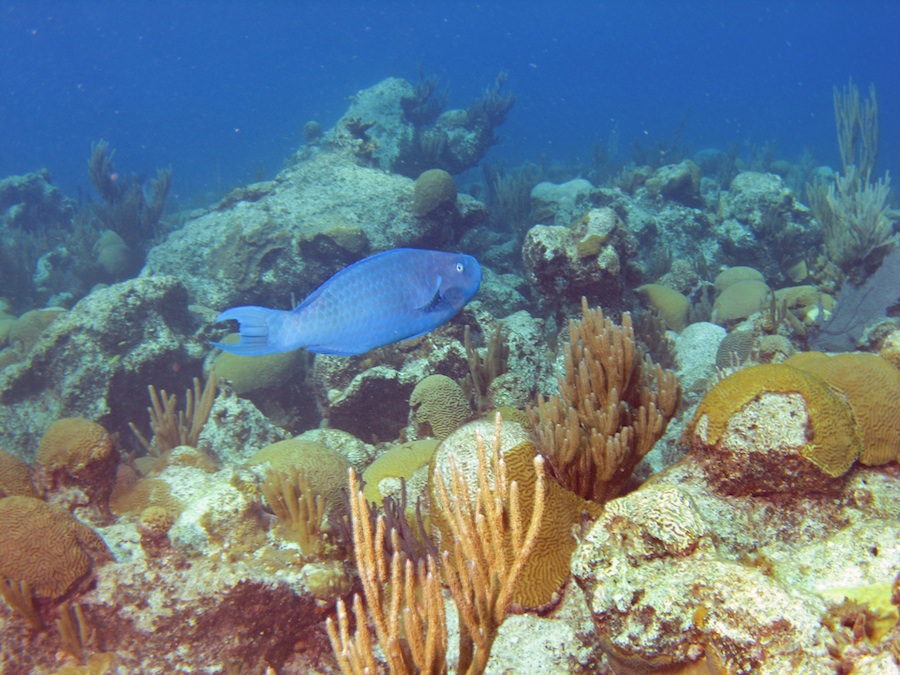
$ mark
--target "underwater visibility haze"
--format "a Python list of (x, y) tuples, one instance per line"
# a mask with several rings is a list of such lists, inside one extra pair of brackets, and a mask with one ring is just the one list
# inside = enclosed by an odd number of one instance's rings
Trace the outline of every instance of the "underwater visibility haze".
[(900, 218), (895, 177), (900, 155), (900, 5), (894, 2), (118, 2), (0, 2), (0, 675), (175, 673), (375, 674), (900, 673)]

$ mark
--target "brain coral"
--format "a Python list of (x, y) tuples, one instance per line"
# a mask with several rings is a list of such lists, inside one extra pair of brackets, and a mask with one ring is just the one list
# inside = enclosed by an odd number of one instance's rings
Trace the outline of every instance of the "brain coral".
[(733, 330), (726, 335), (719, 345), (716, 355), (716, 365), (718, 368), (727, 369), (744, 363), (749, 360), (752, 354), (754, 342), (754, 335), (752, 331), (748, 330)]
[(0, 575), (16, 581), (28, 581), (38, 598), (58, 599), (91, 572), (95, 564), (108, 560), (111, 556), (104, 542), (91, 528), (74, 518), (68, 511), (33, 498), (16, 496), (0, 499)]
[(710, 481), (718, 489), (728, 494), (765, 494), (785, 492), (825, 491), (835, 486), (834, 480), (846, 472), (859, 455), (862, 447), (861, 435), (843, 398), (817, 377), (797, 368), (782, 364), (766, 364), (740, 370), (716, 384), (702, 400), (688, 429), (688, 438), (694, 454), (703, 460)]
[(10, 496), (25, 496), (38, 497), (31, 480), (29, 467), (27, 463), (16, 455), (0, 450), (0, 498)]
[(416, 425), (426, 434), (442, 440), (466, 421), (471, 414), (469, 402), (459, 384), (447, 376), (436, 374), (425, 378), (417, 384), (410, 396), (410, 404)]
[(102, 426), (92, 421), (81, 418), (62, 418), (51, 424), (40, 441), (35, 461), (45, 468), (52, 470), (64, 468), (71, 473), (76, 473), (92, 463), (106, 459), (113, 453), (113, 445), (110, 436)]
[(889, 362), (877, 355), (869, 353), (845, 353), (829, 357), (805, 356), (801, 359), (793, 357), (786, 360), (786, 364), (793, 365), (821, 378), (846, 398), (862, 436), (863, 445), (859, 459), (861, 463), (868, 465), (882, 465), (897, 459), (900, 451), (900, 371)]
[(456, 201), (457, 189), (453, 178), (447, 171), (440, 169), (431, 169), (422, 173), (415, 182), (414, 190), (413, 213), (417, 216), (423, 216), (433, 211), (441, 205)]
[(342, 492), (347, 485), (350, 464), (346, 458), (338, 452), (316, 442), (299, 439), (289, 439), (269, 445), (255, 453), (249, 463), (260, 464), (268, 462), (272, 469), (279, 471), (295, 468), (304, 471), (309, 479), (315, 493), (322, 495), (329, 510), (342, 503)]
[[(563, 488), (553, 480), (548, 480), (544, 515), (533, 553), (526, 564), (515, 590), (513, 601), (525, 609), (540, 609), (554, 605), (560, 599), (560, 592), (569, 574), (570, 558), (577, 544), (572, 526), (579, 523), (583, 510), (597, 515), (599, 508)], [(536, 481), (533, 462), (536, 450), (526, 429), (518, 423), (503, 421), (501, 433), (501, 454), (506, 464), (510, 481), (518, 481), (524, 532), (531, 516)], [(441, 443), (432, 462), (432, 474), (439, 471), (449, 485), (448, 461), (451, 455), (470, 481), (469, 489), (477, 490), (477, 448), (474, 433), (479, 432), (488, 446), (494, 441), (494, 421), (481, 420), (472, 422), (457, 430)], [(449, 529), (438, 507), (439, 502), (432, 477), (431, 484), (431, 520), (444, 543), (449, 541)]]
[(51, 424), (40, 441), (35, 460), (36, 464), (48, 478), (49, 487), (60, 485), (75, 485), (82, 489), (91, 501), (98, 501), (104, 509), (114, 483), (118, 454), (110, 436), (104, 428), (95, 422), (80, 418), (62, 418)]

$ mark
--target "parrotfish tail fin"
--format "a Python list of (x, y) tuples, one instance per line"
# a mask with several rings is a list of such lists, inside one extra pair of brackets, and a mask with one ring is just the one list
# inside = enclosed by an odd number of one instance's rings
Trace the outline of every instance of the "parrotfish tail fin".
[(223, 312), (216, 318), (216, 322), (231, 320), (237, 320), (240, 325), (239, 329), (240, 339), (237, 344), (228, 344), (212, 342), (212, 345), (224, 351), (245, 356), (260, 356), (284, 351), (284, 349), (272, 344), (270, 340), (270, 319), (280, 311), (257, 306), (243, 306), (229, 309)]

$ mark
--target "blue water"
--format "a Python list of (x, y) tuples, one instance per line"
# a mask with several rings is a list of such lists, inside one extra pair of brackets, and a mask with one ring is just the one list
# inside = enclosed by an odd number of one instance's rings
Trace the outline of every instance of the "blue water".
[(847, 1), (769, 2), (340, 2), (28, 2), (0, 2), (0, 177), (46, 167), (68, 195), (89, 185), (84, 168), (92, 142), (102, 138), (111, 142), (119, 170), (151, 173), (157, 166), (174, 168), (173, 198), (184, 203), (200, 202), (262, 175), (271, 178), (301, 143), (301, 125), (313, 118), (330, 128), (346, 108), (346, 97), (391, 75), (416, 80), (418, 65), (449, 87), (451, 107), (465, 107), (504, 69), (518, 99), (489, 158), (514, 164), (524, 160), (568, 162), (586, 158), (592, 144), (618, 132), (620, 160), (627, 160), (634, 139), (651, 142), (670, 138), (687, 113), (683, 139), (691, 148), (777, 141), (780, 158), (793, 159), (809, 148), (820, 163), (839, 164), (832, 109), (832, 86), (853, 78), (865, 94), (870, 81), (877, 86), (881, 126), (880, 170), (900, 166), (900, 2)]

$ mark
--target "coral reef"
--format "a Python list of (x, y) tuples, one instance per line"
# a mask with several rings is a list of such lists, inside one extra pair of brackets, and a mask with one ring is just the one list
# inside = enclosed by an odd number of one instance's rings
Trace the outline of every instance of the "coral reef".
[[(450, 109), (436, 79), (389, 79), (358, 93), (333, 129), (307, 122), (304, 146), (274, 179), (240, 186), (208, 208), (161, 220), (168, 173), (143, 190), (141, 179), (116, 177), (108, 145), (95, 145), (89, 172), (103, 202), (76, 209), (41, 172), (0, 181), (0, 398), (0, 672), (274, 672), (281, 673), (392, 672), (668, 673), (869, 672), (897, 667), (900, 528), (897, 524), (900, 377), (896, 329), (892, 212), (881, 208), (888, 184), (871, 180), (871, 136), (863, 147), (866, 165), (829, 182), (813, 215), (794, 195), (803, 176), (830, 176), (826, 168), (779, 162), (762, 147), (749, 159), (709, 148), (688, 158), (678, 138), (654, 151), (639, 147), (628, 167), (598, 151), (591, 165), (491, 165), (459, 176), (480, 161), (515, 100), (500, 76), (469, 109)], [(244, 359), (209, 349), (226, 331), (213, 320), (222, 308), (243, 303), (289, 308), (332, 274), (371, 252), (402, 246), (464, 250), (485, 265), (480, 292), (458, 317), (432, 333), (349, 358), (299, 353)], [(877, 237), (838, 251), (837, 225)], [(834, 295), (845, 275), (873, 271), (868, 283)], [(842, 143), (853, 145), (853, 110), (846, 109)], [(810, 344), (874, 353), (805, 353)], [(126, 277), (146, 252), (147, 262), (137, 279)]]

